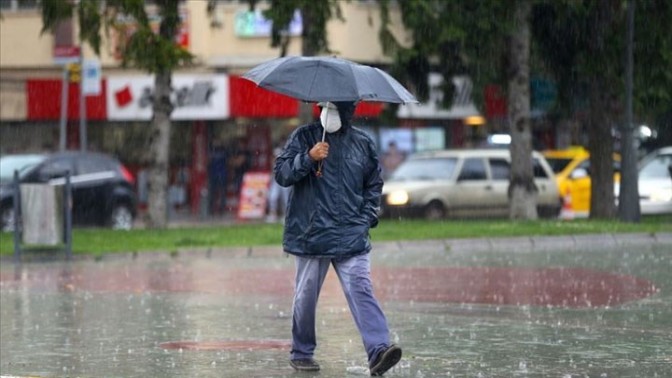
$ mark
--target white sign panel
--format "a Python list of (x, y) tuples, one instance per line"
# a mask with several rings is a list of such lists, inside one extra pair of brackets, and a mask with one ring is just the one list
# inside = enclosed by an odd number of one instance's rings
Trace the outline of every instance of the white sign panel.
[[(195, 75), (174, 75), (172, 79), (172, 87), (171, 100), (174, 106), (171, 116), (171, 120), (199, 120), (226, 119), (230, 116), (229, 95), (229, 81), (227, 75)], [(152, 115), (152, 105), (154, 90), (154, 76), (118, 76), (107, 78), (107, 109), (108, 119), (115, 120), (150, 120)]]
[(399, 150), (406, 153), (410, 153), (414, 151), (413, 144), (413, 134), (412, 129), (402, 128), (381, 128), (380, 131), (381, 151), (387, 151), (390, 143), (394, 142)]
[(99, 59), (85, 59), (83, 64), (82, 71), (83, 89), (83, 93), (88, 96), (98, 96), (101, 92), (101, 65)]
[(441, 127), (424, 127), (420, 128), (414, 129), (415, 146), (415, 151), (423, 151), (440, 150), (445, 148), (445, 129)]
[(412, 103), (399, 107), (397, 114), (398, 117), (404, 119), (462, 119), (471, 116), (476, 116), (480, 115), (471, 99), (472, 84), (470, 79), (464, 76), (458, 77), (454, 77), (452, 81), (455, 86), (455, 96), (450, 109), (443, 109), (441, 106), (444, 95), (441, 86), (443, 82), (443, 75), (436, 73), (432, 73), (428, 74), (429, 94), (428, 102), (416, 104)]

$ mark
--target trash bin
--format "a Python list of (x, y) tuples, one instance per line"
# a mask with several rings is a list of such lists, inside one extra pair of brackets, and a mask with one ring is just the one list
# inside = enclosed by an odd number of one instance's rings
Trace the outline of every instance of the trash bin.
[(63, 185), (33, 184), (20, 184), (22, 224), (22, 243), (29, 245), (56, 246), (64, 243), (64, 226)]

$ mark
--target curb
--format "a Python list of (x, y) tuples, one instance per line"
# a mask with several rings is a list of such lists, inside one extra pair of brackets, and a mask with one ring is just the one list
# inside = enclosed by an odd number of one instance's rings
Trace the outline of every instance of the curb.
[[(627, 246), (640, 247), (662, 245), (669, 245), (672, 253), (672, 233), (665, 233), (597, 234), (554, 236), (533, 236), (488, 238), (409, 240), (382, 242), (372, 242), (373, 252), (445, 252), (458, 253), (481, 252), (526, 252), (560, 250), (591, 250)], [(153, 251), (118, 253), (107, 253), (100, 255), (91, 255), (83, 254), (73, 255), (73, 260), (78, 261), (90, 260), (95, 261), (144, 260), (171, 259), (185, 257), (220, 258), (251, 258), (274, 257), (285, 254), (282, 247), (278, 246), (210, 247), (188, 247), (170, 251)], [(63, 253), (45, 255), (44, 253), (30, 255), (30, 252), (24, 252), (23, 262), (37, 261), (44, 262), (65, 260)], [(13, 262), (13, 255), (0, 256), (0, 263)]]

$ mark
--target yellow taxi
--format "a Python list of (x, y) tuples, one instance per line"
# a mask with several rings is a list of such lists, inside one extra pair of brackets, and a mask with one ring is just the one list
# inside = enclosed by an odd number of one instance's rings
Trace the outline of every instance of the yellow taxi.
[[(563, 209), (560, 216), (579, 217), (589, 217), (591, 190), (590, 167), (590, 153), (583, 146), (573, 146), (566, 149), (558, 150), (547, 150), (542, 153), (550, 165), (555, 174), (559, 194), (564, 202)], [(620, 156), (614, 154), (614, 182), (620, 182)]]

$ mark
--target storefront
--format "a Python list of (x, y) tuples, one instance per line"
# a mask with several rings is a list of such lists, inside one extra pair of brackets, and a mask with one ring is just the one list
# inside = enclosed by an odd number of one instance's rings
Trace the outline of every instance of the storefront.
[[(253, 83), (240, 77), (217, 73), (175, 73), (172, 80), (174, 109), (172, 115), (170, 158), (169, 199), (174, 209), (212, 214), (236, 211), (240, 177), (245, 172), (271, 172), (274, 157), (273, 150), (283, 145), (287, 138), (299, 125), (300, 102), (292, 98), (259, 88)], [(147, 198), (145, 169), (149, 162), (146, 145), (150, 132), (149, 125), (152, 115), (153, 76), (148, 75), (113, 75), (102, 78), (100, 94), (86, 97), (87, 129), (87, 149), (116, 155), (137, 177), (139, 196), (142, 204)], [(383, 113), (390, 109), (388, 104), (361, 102), (355, 111), (355, 124), (369, 133), (378, 145), (381, 152), (385, 152), (390, 141), (394, 140), (403, 151), (408, 153), (460, 144), (454, 136), (446, 136), (446, 131), (454, 130), (453, 124), (462, 120), (445, 119), (444, 114), (430, 109), (430, 119), (423, 116), (429, 105), (405, 105), (398, 108), (399, 125), (384, 124)], [(12, 143), (2, 143), (2, 153), (58, 150), (61, 95), (61, 80), (54, 78), (25, 80), (25, 119), (3, 123), (2, 131)], [(67, 115), (67, 149), (80, 148), (79, 109), (79, 85), (69, 83)], [(214, 179), (222, 170), (226, 171), (220, 180), (221, 188), (213, 187)], [(247, 156), (245, 163), (239, 168), (234, 162), (240, 154)], [(313, 105), (313, 117), (318, 119), (319, 109)], [(225, 193), (216, 196), (217, 191)]]
[[(193, 212), (197, 212), (204, 208), (207, 199), (209, 152), (209, 129), (214, 125), (227, 123), (230, 115), (229, 98), (229, 77), (223, 74), (174, 74), (172, 80), (172, 90), (171, 98), (174, 108), (171, 114), (172, 126), (169, 183), (169, 201), (172, 209), (189, 209)], [(152, 113), (154, 78), (148, 75), (142, 76), (114, 76), (107, 79), (106, 101), (108, 121), (105, 128), (105, 150), (109, 152), (110, 148), (133, 168), (138, 176), (138, 191), (141, 204), (146, 201), (146, 186), (147, 182), (144, 170), (148, 160), (146, 154), (146, 140)]]

